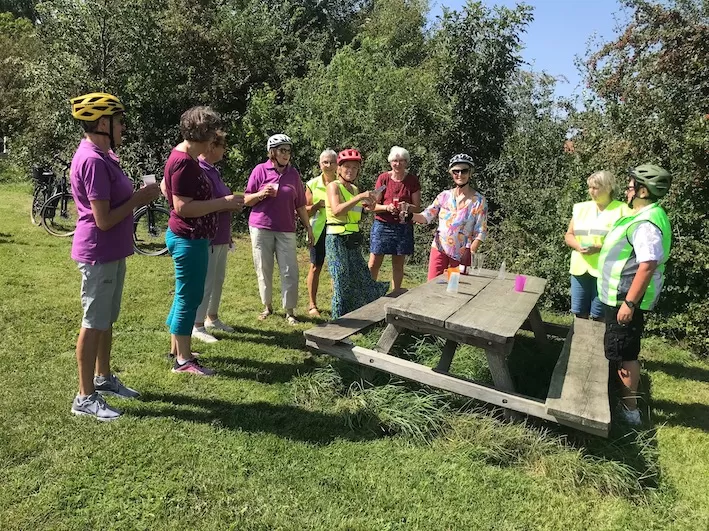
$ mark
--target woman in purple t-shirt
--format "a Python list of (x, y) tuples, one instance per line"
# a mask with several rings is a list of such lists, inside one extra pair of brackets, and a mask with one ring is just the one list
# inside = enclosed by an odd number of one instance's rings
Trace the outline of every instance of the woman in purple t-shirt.
[(79, 391), (73, 402), (71, 410), (74, 415), (92, 416), (104, 422), (120, 418), (121, 412), (106, 403), (102, 395), (109, 394), (123, 398), (137, 398), (139, 393), (123, 385), (110, 369), (110, 358), (112, 342), (112, 326), (119, 315), (126, 269), (126, 257), (133, 253), (132, 209), (148, 204), (160, 195), (157, 185), (150, 185), (134, 192), (132, 183), (122, 170), (113, 150), (121, 145), (125, 127), (123, 120), (124, 107), (117, 97), (104, 93), (92, 93), (72, 99), (72, 116), (82, 124), (85, 134), (72, 160), (70, 176), (72, 193), (79, 215), (78, 221), (72, 244), (71, 257), (76, 261), (82, 276), (81, 293), (83, 316), (76, 348), (79, 378)]
[(189, 373), (206, 376), (213, 375), (213, 371), (202, 366), (195, 358), (191, 350), (191, 338), (197, 310), (202, 300), (209, 259), (208, 248), (217, 231), (217, 212), (238, 209), (243, 205), (243, 198), (229, 194), (223, 197), (214, 198), (210, 181), (199, 166), (198, 156), (209, 149), (221, 127), (221, 117), (209, 107), (197, 106), (183, 113), (180, 120), (180, 130), (184, 141), (173, 149), (165, 165), (163, 185), (171, 210), (166, 237), (166, 242), (174, 263), (175, 277), (175, 287), (173, 303), (166, 321), (171, 333), (171, 352), (176, 357), (172, 372), (179, 373)]
[[(225, 277), (228, 251), (232, 243), (231, 224), (231, 211), (222, 211), (217, 214), (217, 226), (216, 233), (210, 244), (208, 268), (205, 282), (203, 299), (197, 310), (192, 337), (208, 343), (216, 342), (217, 338), (208, 332), (207, 328), (230, 332), (234, 332), (233, 328), (222, 322), (219, 318), (218, 313)], [(222, 131), (218, 131), (215, 140), (207, 151), (199, 155), (199, 163), (204, 173), (211, 182), (213, 198), (218, 198), (232, 194), (229, 188), (222, 179), (220, 172), (215, 166), (223, 157), (226, 147), (226, 134)], [(240, 206), (237, 211), (241, 210)]]
[(281, 279), (282, 302), (288, 323), (294, 325), (298, 323), (294, 315), (298, 297), (298, 272), (295, 217), (296, 213), (307, 231), (309, 247), (313, 245), (314, 238), (306, 207), (305, 189), (298, 172), (290, 163), (292, 150), (292, 141), (287, 135), (279, 134), (270, 137), (267, 142), (268, 161), (256, 166), (250, 175), (245, 192), (244, 203), (252, 208), (249, 219), (249, 229), (252, 242), (252, 252), (258, 280), (260, 296), (265, 308), (258, 317), (261, 321), (273, 313), (272, 298), (272, 291), (274, 256), (278, 262)]

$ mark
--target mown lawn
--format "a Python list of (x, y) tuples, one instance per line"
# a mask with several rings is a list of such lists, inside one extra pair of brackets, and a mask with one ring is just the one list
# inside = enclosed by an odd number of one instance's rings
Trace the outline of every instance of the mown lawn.
[[(121, 318), (115, 328), (114, 367), (124, 381), (144, 393), (138, 402), (111, 400), (127, 413), (120, 421), (104, 424), (70, 415), (69, 408), (77, 387), (74, 347), (80, 319), (79, 274), (69, 257), (70, 241), (53, 238), (29, 223), (29, 187), (5, 184), (0, 186), (0, 324), (0, 529), (648, 529), (709, 529), (709, 365), (674, 345), (654, 339), (645, 340), (643, 353), (651, 419), (648, 431), (637, 434), (618, 429), (607, 442), (552, 426), (505, 424), (498, 413), (437, 392), (378, 378), (375, 388), (358, 387), (356, 369), (306, 351), (302, 334), (309, 322), (293, 330), (277, 317), (262, 323), (255, 319), (260, 307), (248, 240), (241, 236), (230, 259), (221, 317), (238, 329), (214, 345), (197, 345), (206, 363), (220, 372), (212, 379), (171, 374), (165, 357), (169, 337), (163, 322), (171, 302), (172, 268), (169, 257), (131, 257)], [(458, 370), (484, 379), (489, 376), (481, 356), (470, 350), (455, 358)], [(523, 346), (514, 355), (535, 375), (553, 363), (553, 353), (536, 354)], [(437, 346), (424, 338), (408, 346), (423, 358), (434, 356)], [(302, 251), (302, 309), (307, 301), (304, 278), (307, 255)]]

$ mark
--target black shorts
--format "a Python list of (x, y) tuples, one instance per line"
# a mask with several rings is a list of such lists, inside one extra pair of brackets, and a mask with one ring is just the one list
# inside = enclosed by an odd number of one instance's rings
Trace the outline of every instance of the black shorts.
[(325, 245), (326, 235), (324, 229), (318, 240), (314, 246), (310, 250), (310, 261), (312, 265), (318, 266), (322, 266), (325, 261), (325, 254), (326, 256)]
[(632, 321), (626, 325), (622, 325), (617, 322), (617, 314), (620, 307), (612, 307), (604, 304), (606, 327), (604, 338), (604, 345), (605, 355), (608, 360), (613, 362), (632, 361), (637, 360), (640, 352), (641, 344), (641, 337), (644, 330), (644, 312), (638, 308), (634, 309)]

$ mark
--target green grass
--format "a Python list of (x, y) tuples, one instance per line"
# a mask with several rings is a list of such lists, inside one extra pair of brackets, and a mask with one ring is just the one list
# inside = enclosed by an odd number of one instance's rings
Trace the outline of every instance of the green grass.
[[(80, 319), (79, 274), (69, 257), (70, 241), (53, 238), (29, 223), (29, 187), (3, 183), (0, 207), (0, 426), (0, 529), (639, 529), (707, 529), (709, 525), (709, 365), (677, 347), (652, 338), (644, 341), (643, 354), (652, 424), (640, 435), (617, 429), (607, 442), (544, 423), (508, 424), (494, 408), (381, 375), (368, 375), (341, 361), (308, 353), (301, 334), (311, 323), (292, 329), (279, 317), (260, 322), (255, 318), (260, 308), (248, 239), (237, 239), (237, 253), (231, 253), (221, 317), (237, 329), (214, 345), (198, 345), (206, 364), (220, 371), (212, 380), (171, 374), (165, 358), (169, 337), (163, 322), (171, 302), (172, 266), (169, 257), (131, 257), (121, 317), (115, 328), (113, 366), (124, 381), (144, 393), (139, 401), (109, 400), (127, 413), (119, 422), (104, 424), (70, 415), (69, 408), (77, 387), (74, 347)], [(559, 344), (541, 354), (523, 337), (512, 354), (516, 381), (529, 394), (543, 395)], [(457, 354), (452, 371), (484, 381), (490, 378), (481, 352), (466, 347)], [(428, 337), (413, 337), (399, 347), (398, 354), (429, 364), (435, 363), (441, 345)], [(355, 338), (364, 345), (376, 341), (376, 331)], [(321, 306), (325, 306), (329, 281), (324, 276)], [(302, 281), (301, 309), (308, 301)], [(308, 256), (302, 251), (303, 278)]]

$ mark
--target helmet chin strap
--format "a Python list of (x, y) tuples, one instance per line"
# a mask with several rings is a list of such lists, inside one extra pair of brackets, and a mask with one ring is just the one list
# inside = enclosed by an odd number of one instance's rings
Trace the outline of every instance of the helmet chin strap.
[(113, 134), (113, 114), (109, 118), (109, 132), (96, 131), (91, 134), (94, 134), (108, 137), (110, 142), (110, 147), (114, 152), (116, 148), (115, 144), (115, 140)]
[(461, 189), (462, 188), (469, 185), (469, 181), (464, 182), (466, 183), (462, 183), (464, 184), (455, 183), (457, 188)]

